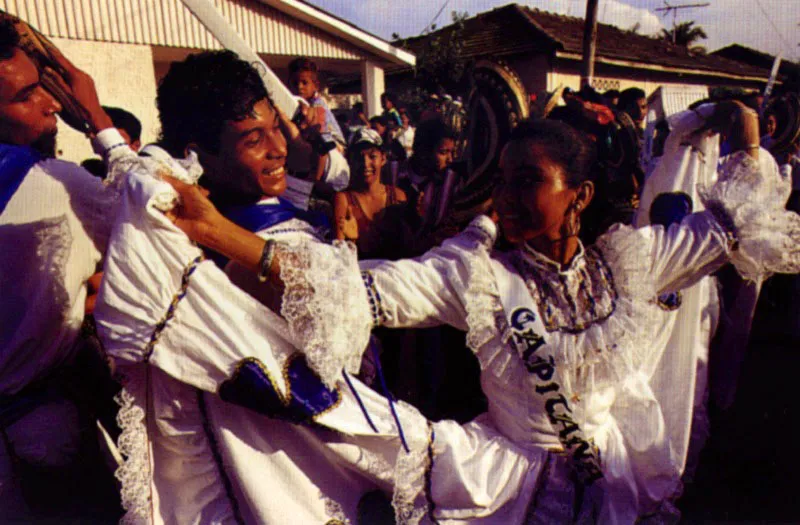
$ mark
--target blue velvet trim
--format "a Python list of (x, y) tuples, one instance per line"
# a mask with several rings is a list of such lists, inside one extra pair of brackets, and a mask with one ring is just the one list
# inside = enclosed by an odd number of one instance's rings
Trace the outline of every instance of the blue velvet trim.
[(26, 146), (20, 146), (5, 144), (0, 144), (0, 214), (4, 211), (8, 203), (16, 192), (25, 176), (33, 165), (41, 159), (40, 154), (31, 148)]
[(297, 354), (290, 359), (284, 370), (284, 381), (288, 383), (288, 398), (283, 396), (261, 362), (254, 358), (249, 358), (240, 362), (233, 376), (222, 384), (219, 390), (220, 397), (225, 401), (248, 408), (264, 415), (297, 423), (308, 422), (337, 405), (341, 399), (339, 390), (330, 390), (325, 386), (315, 372), (311, 370), (303, 356)]

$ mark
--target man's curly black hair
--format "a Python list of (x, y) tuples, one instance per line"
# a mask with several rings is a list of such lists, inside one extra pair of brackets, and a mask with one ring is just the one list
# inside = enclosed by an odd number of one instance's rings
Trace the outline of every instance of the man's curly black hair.
[(259, 74), (253, 65), (241, 59), (232, 51), (211, 51), (192, 55), (181, 62), (172, 63), (168, 72), (159, 85), (157, 96), (157, 106), (159, 111), (161, 126), (160, 142), (172, 155), (183, 156), (186, 145), (195, 143), (204, 150), (215, 154), (219, 151), (222, 128), (225, 121), (239, 121), (252, 116), (254, 105), (264, 99), (271, 100)]

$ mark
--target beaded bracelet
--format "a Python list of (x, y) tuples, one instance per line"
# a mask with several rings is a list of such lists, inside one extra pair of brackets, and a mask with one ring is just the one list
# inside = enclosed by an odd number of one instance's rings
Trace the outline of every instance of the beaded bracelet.
[(257, 275), (258, 279), (262, 283), (266, 281), (274, 258), (276, 242), (271, 239), (266, 241), (262, 253), (259, 263), (259, 270)]

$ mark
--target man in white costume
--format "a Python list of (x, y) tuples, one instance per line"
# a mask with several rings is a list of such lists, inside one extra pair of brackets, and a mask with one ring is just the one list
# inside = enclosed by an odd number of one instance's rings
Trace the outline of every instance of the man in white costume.
[[(123, 484), (123, 501), (129, 521), (163, 523), (251, 522), (274, 523), (355, 523), (362, 495), (379, 487), (392, 493), (396, 517), (400, 523), (416, 523), (427, 511), (426, 486), (438, 474), (445, 479), (452, 470), (448, 456), (481, 458), (472, 468), (485, 472), (501, 468), (505, 476), (473, 489), (453, 492), (444, 482), (434, 485), (449, 494), (451, 510), (467, 519), (488, 516), (515, 523), (523, 518), (544, 452), (518, 452), (499, 435), (483, 433), (474, 443), (470, 434), (450, 421), (432, 428), (410, 405), (392, 404), (348, 375), (358, 371), (371, 320), (361, 276), (345, 271), (357, 264), (354, 250), (345, 243), (332, 247), (320, 241), (320, 225), (312, 215), (295, 209), (278, 198), (285, 186), (285, 164), (293, 149), (306, 147), (294, 126), (274, 109), (255, 69), (228, 52), (195, 55), (173, 66), (158, 88), (164, 151), (147, 148), (151, 158), (125, 157), (113, 164), (110, 177), (126, 181), (96, 317), (101, 335), (125, 380), (120, 448), (128, 459), (118, 474)], [(280, 310), (284, 321), (252, 297), (271, 305), (268, 286), (237, 262), (224, 263), (225, 276), (157, 209), (170, 207), (174, 193), (154, 176), (162, 174), (194, 182), (203, 170), (216, 203), (235, 221), (233, 232), (279, 238), (284, 245), (309, 247), (281, 272), (288, 288), (313, 289), (336, 304), (326, 312), (313, 311), (302, 293), (288, 293)], [(450, 437), (440, 449), (439, 469), (428, 470), (432, 432)], [(343, 160), (335, 149), (319, 160), (329, 169), (341, 169)], [(348, 322), (357, 310), (363, 313), (360, 325)], [(178, 157), (191, 150), (188, 160), (176, 161), (167, 152)]]
[[(115, 504), (98, 504), (95, 498), (113, 498), (113, 480), (108, 476), (102, 481), (109, 490), (91, 495), (96, 490), (87, 484), (99, 462), (94, 422), (66, 385), (87, 371), (71, 370), (78, 354), (88, 282), (105, 250), (113, 220), (113, 190), (75, 164), (54, 159), (56, 116), (63, 107), (44, 87), (35, 63), (20, 47), (18, 33), (9, 21), (0, 22), (0, 247), (0, 384), (0, 515), (5, 520), (31, 520), (56, 516), (60, 519), (98, 517), (98, 512), (118, 512)], [(114, 158), (116, 145), (125, 143), (101, 107), (91, 79), (56, 52), (54, 58), (65, 72), (65, 81), (78, 103), (86, 109), (98, 153)]]

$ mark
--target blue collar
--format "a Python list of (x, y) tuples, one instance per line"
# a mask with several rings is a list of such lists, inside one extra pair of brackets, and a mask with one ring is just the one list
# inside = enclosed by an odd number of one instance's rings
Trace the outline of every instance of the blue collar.
[(33, 149), (27, 146), (23, 146), (4, 144), (0, 144), (0, 215), (4, 211), (7, 205), (19, 187), (21, 183), (32, 166), (41, 160), (41, 155)]
[[(278, 198), (276, 203), (259, 203), (243, 206), (236, 206), (223, 210), (223, 215), (236, 224), (254, 233), (270, 228), (278, 224), (294, 219), (303, 221), (315, 228), (323, 230), (327, 233), (330, 229), (330, 222), (324, 214), (319, 212), (301, 210), (286, 200)], [(214, 254), (210, 257), (223, 269), (229, 260), (220, 254)]]
[(285, 199), (279, 198), (277, 203), (257, 203), (252, 205), (232, 207), (222, 212), (225, 216), (238, 225), (252, 232), (257, 232), (268, 228), (291, 219), (299, 219), (317, 228), (330, 228), (330, 223), (324, 214), (317, 212), (301, 210)]

